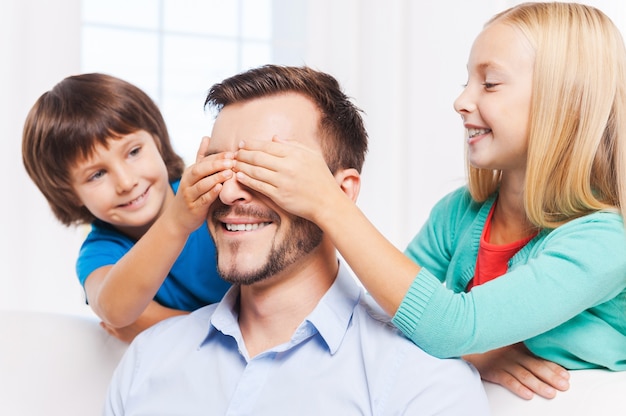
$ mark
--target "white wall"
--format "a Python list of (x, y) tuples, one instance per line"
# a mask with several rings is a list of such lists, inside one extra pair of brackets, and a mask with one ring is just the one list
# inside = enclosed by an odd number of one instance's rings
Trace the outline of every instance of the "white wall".
[(0, 4), (0, 81), (1, 101), (0, 116), (2, 131), (0, 159), (0, 176), (5, 182), (5, 192), (2, 198), (0, 217), (0, 307), (7, 308), (50, 310), (64, 312), (88, 313), (74, 271), (74, 263), (81, 237), (80, 231), (60, 226), (52, 215), (45, 200), (27, 176), (21, 161), (21, 131), (26, 114), (36, 99), (62, 78), (79, 71), (79, 0), (38, 1), (34, 0), (3, 0)]
[[(435, 201), (452, 189), (464, 183), (463, 132), (460, 118), (453, 112), (452, 103), (466, 80), (465, 66), (471, 44), (486, 20), (495, 13), (519, 1), (496, 0), (447, 2), (404, 0), (382, 2), (375, 0), (310, 0), (308, 14), (309, 41), (306, 64), (334, 74), (365, 113), (371, 141), (359, 204), (374, 223), (396, 246), (403, 248), (422, 224)], [(4, 178), (6, 190), (0, 215), (0, 308), (33, 309), (88, 314), (74, 271), (74, 263), (84, 230), (66, 229), (57, 223), (44, 200), (25, 173), (21, 160), (21, 130), (26, 113), (38, 96), (66, 76), (79, 72), (80, 0), (4, 0), (0, 5), (0, 78), (2, 97), (0, 112), (3, 150), (0, 154), (0, 177)], [(589, 0), (589, 4), (598, 6), (618, 23), (626, 20), (625, 5), (609, 0)]]
[(309, 64), (335, 74), (365, 113), (370, 139), (370, 148), (363, 175), (363, 186), (359, 204), (371, 220), (398, 247), (403, 249), (424, 221), (432, 205), (447, 192), (464, 183), (463, 130), (460, 118), (453, 110), (452, 104), (466, 78), (465, 64), (471, 44), (485, 19), (498, 8), (487, 0), (478, 8), (470, 2), (458, 2), (451, 8), (448, 2), (395, 1), (385, 3), (385, 9), (377, 0), (360, 0), (340, 1), (326, 0), (312, 2), (309, 25), (311, 44)]

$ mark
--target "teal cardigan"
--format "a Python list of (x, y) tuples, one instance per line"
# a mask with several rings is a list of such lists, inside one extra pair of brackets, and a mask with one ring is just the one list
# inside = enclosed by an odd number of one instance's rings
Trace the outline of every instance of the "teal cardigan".
[(480, 236), (495, 195), (483, 203), (473, 202), (467, 188), (463, 187), (449, 194), (435, 206), (427, 222), (408, 246), (405, 253), (422, 267), (393, 318), (393, 323), (411, 340), (427, 352), (439, 357), (456, 357), (471, 353), (483, 352), (522, 341), (534, 354), (570, 369), (599, 368), (626, 370), (626, 233), (621, 216), (617, 212), (601, 211), (571, 221), (553, 230), (543, 230), (510, 260), (507, 274), (464, 293), (465, 288), (474, 274)]

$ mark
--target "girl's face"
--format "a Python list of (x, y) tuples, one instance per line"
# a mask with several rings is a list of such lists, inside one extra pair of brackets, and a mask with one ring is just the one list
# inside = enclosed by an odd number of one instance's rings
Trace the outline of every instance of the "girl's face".
[(141, 130), (118, 138), (112, 138), (107, 141), (108, 148), (98, 144), (89, 158), (77, 162), (70, 171), (73, 188), (83, 205), (97, 218), (114, 226), (132, 237), (139, 238), (147, 230), (163, 211), (165, 204), (174, 195), (169, 184), (167, 169), (155, 143), (155, 139), (147, 131)]
[(526, 164), (528, 133), (534, 59), (534, 51), (521, 32), (509, 25), (497, 22), (489, 25), (482, 31), (473, 44), (468, 63), (468, 83), (454, 104), (455, 110), (462, 116), (467, 136), (469, 163), (477, 168), (524, 172)]

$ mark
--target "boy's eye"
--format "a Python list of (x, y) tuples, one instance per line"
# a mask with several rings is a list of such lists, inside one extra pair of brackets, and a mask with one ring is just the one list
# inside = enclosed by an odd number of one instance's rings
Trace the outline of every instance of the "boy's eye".
[(100, 179), (100, 178), (104, 176), (105, 172), (104, 170), (100, 170), (88, 177), (87, 181), (89, 182)]
[(140, 153), (141, 147), (138, 146), (138, 147), (133, 148), (129, 153), (130, 156), (135, 156)]
[(500, 84), (494, 83), (484, 82), (483, 85), (485, 88), (486, 89), (491, 89), (496, 87)]

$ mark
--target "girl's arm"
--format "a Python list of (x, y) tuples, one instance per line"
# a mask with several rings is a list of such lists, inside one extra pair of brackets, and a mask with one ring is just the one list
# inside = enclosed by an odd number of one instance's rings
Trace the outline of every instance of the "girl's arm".
[(338, 186), (322, 155), (295, 142), (261, 141), (249, 140), (242, 144), (236, 156), (235, 169), (237, 178), (241, 183), (266, 195), (287, 211), (316, 223), (331, 239), (336, 247), (372, 296), (389, 315), (394, 315), (420, 268), (385, 238)]
[[(240, 182), (267, 195), (283, 208), (318, 224), (332, 239), (340, 252), (367, 289), (388, 313), (393, 316), (419, 272), (420, 268), (384, 238), (338, 187), (321, 155), (294, 143), (284, 144), (248, 140), (237, 154), (235, 170)], [(536, 357), (520, 343), (481, 354), (468, 355), (463, 357), (475, 365), (484, 379), (501, 385), (523, 398), (531, 398), (534, 393), (547, 398), (554, 397), (556, 390), (567, 390), (569, 373), (558, 364)], [(447, 331), (441, 327), (436, 332)], [(441, 286), (440, 281), (432, 284)]]
[(93, 310), (108, 327), (115, 328), (122, 328), (132, 324), (142, 315), (154, 297), (183, 248), (189, 235), (206, 221), (206, 217), (209, 206), (218, 196), (222, 182), (231, 177), (232, 154), (224, 153), (204, 157), (208, 144), (208, 138), (204, 138), (198, 152), (196, 163), (186, 169), (181, 180), (178, 191), (161, 215), (137, 242), (115, 265), (102, 267), (91, 273), (85, 281), (85, 288), (88, 300)]
[[(529, 348), (540, 349), (549, 338), (559, 336), (548, 331), (576, 317), (599, 331), (601, 336), (590, 338), (574, 324), (567, 324), (567, 339), (586, 345), (603, 342), (615, 346), (621, 338), (618, 332), (594, 323), (594, 313), (609, 314), (612, 304), (607, 303), (626, 289), (626, 240), (621, 219), (616, 213), (601, 212), (576, 219), (551, 231), (542, 232), (535, 243), (523, 248), (520, 259), (506, 275), (464, 293), (457, 293), (442, 285), (443, 276), (436, 276), (427, 268), (421, 268), (392, 245), (372, 226), (361, 211), (340, 191), (320, 154), (291, 142), (250, 141), (243, 144), (237, 154), (234, 170), (240, 182), (268, 196), (285, 209), (316, 223), (330, 236), (339, 251), (372, 296), (393, 317), (393, 321), (407, 337), (427, 352), (439, 357), (456, 357), (477, 352), (488, 351), (525, 340)], [(466, 198), (464, 192), (452, 193), (454, 200), (446, 198), (432, 212), (426, 235), (435, 239), (427, 243), (448, 250), (446, 260), (463, 258), (474, 242), (476, 229), (469, 225), (476, 217), (475, 204)], [(621, 365), (606, 347), (607, 353), (596, 354), (589, 359), (599, 361), (608, 367)], [(473, 256), (454, 266), (450, 273), (464, 273), (475, 260)], [(447, 276), (452, 284), (460, 284), (456, 276)], [(453, 232), (443, 234), (439, 227), (446, 227)], [(585, 312), (594, 306), (598, 311)], [(454, 220), (450, 215), (456, 211)]]

